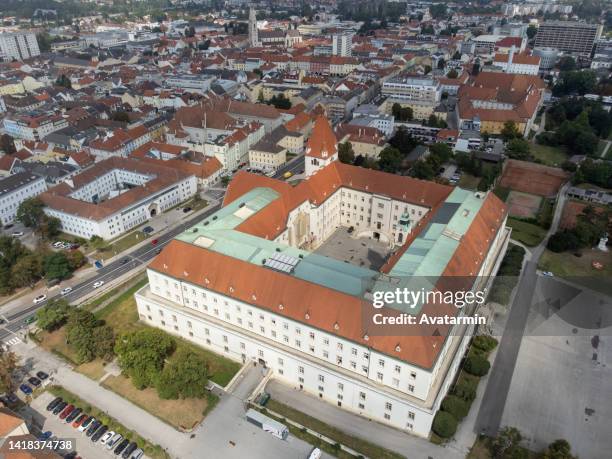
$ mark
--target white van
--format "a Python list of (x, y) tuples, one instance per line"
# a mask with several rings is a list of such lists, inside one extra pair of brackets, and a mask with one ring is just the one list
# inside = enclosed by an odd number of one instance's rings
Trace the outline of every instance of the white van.
[(315, 447), (310, 453), (308, 457), (308, 459), (320, 459), (322, 454), (320, 449)]

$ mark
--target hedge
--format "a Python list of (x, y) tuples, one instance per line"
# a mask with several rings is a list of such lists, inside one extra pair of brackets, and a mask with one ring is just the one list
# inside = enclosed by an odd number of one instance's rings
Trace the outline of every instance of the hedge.
[(447, 395), (443, 400), (441, 406), (443, 411), (450, 413), (455, 419), (459, 421), (465, 417), (468, 413), (470, 408), (470, 403), (469, 403), (455, 395)]
[(473, 346), (481, 350), (486, 353), (490, 352), (496, 347), (498, 343), (496, 339), (490, 336), (484, 335), (478, 335), (473, 340)]
[(483, 376), (487, 374), (490, 368), (490, 364), (486, 358), (478, 354), (474, 353), (470, 353), (466, 359), (465, 363), (464, 368), (467, 372), (475, 376)]
[(450, 413), (443, 411), (438, 411), (435, 416), (432, 427), (432, 430), (439, 436), (443, 438), (449, 438), (453, 436), (456, 431), (457, 427), (457, 421)]

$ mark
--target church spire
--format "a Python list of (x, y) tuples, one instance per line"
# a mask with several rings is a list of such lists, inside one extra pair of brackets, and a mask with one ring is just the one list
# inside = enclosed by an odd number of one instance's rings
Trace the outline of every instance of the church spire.
[(258, 34), (257, 24), (256, 13), (252, 5), (249, 10), (248, 34), (249, 38), (249, 45), (252, 47), (256, 47), (260, 46)]

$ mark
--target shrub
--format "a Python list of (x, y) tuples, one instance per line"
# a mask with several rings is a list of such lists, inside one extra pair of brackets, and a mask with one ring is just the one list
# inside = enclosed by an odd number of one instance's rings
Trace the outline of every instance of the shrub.
[(496, 339), (490, 336), (483, 335), (479, 335), (474, 338), (472, 342), (473, 346), (487, 353), (491, 352), (497, 345), (498, 343)]
[(476, 353), (470, 353), (466, 359), (464, 366), (465, 370), (469, 373), (475, 376), (483, 376), (487, 374), (490, 368), (490, 363), (482, 356)]
[(450, 413), (443, 411), (438, 411), (435, 416), (432, 426), (432, 430), (439, 436), (443, 438), (449, 438), (453, 436), (456, 431), (457, 427), (457, 421)]
[(470, 402), (474, 400), (476, 396), (476, 392), (478, 384), (478, 379), (470, 375), (463, 373), (452, 390), (452, 394), (466, 401), (466, 402)]
[(442, 410), (452, 414), (455, 419), (460, 420), (464, 418), (469, 412), (470, 406), (465, 400), (454, 395), (447, 395), (443, 400), (441, 406)]

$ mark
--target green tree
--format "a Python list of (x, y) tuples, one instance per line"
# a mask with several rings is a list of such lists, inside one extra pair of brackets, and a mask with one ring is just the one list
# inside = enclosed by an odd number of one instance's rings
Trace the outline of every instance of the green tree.
[(501, 131), (501, 135), (504, 141), (508, 142), (509, 140), (521, 137), (521, 134), (514, 121), (509, 121), (505, 122), (503, 127)]
[(435, 176), (435, 172), (430, 162), (423, 160), (419, 160), (415, 162), (410, 171), (410, 175), (416, 178), (427, 180), (432, 180)]
[(129, 120), (129, 115), (127, 112), (123, 111), (116, 111), (112, 113), (111, 118), (113, 120), (118, 122), (122, 122), (129, 123), (130, 119)]
[(528, 141), (521, 137), (516, 137), (518, 138), (513, 138), (507, 142), (506, 147), (506, 153), (510, 158), (515, 159), (523, 160), (528, 158), (530, 153), (529, 145)]
[(386, 172), (394, 173), (398, 171), (401, 165), (402, 160), (402, 156), (401, 152), (397, 149), (393, 147), (387, 147), (380, 152), (378, 162), (380, 169)]
[(82, 266), (86, 263), (86, 258), (84, 254), (79, 250), (71, 250), (66, 253), (66, 255), (71, 270), (74, 271)]
[(69, 89), (73, 88), (72, 87), (70, 79), (64, 74), (61, 74), (57, 79), (55, 83), (58, 86), (63, 87)]
[(47, 280), (58, 279), (60, 280), (68, 278), (72, 272), (69, 261), (63, 252), (55, 252), (43, 258), (43, 269)]
[(16, 354), (7, 350), (2, 346), (0, 346), (0, 392), (12, 392), (14, 389), (14, 381), (12, 377), (13, 372), (18, 368), (18, 358)]
[(571, 71), (576, 70), (576, 63), (575, 59), (571, 56), (562, 56), (558, 63), (558, 66), (561, 71)]
[(65, 324), (70, 314), (70, 305), (64, 300), (53, 300), (44, 307), (38, 310), (36, 314), (37, 322), (36, 321), (38, 327), (46, 331), (52, 331), (59, 328)]
[(42, 221), (45, 214), (43, 210), (44, 206), (43, 202), (38, 197), (32, 197), (21, 202), (16, 213), (16, 219), (27, 227), (37, 229)]
[(208, 381), (207, 374), (207, 362), (200, 356), (194, 352), (186, 348), (179, 348), (173, 357), (165, 366), (162, 371), (156, 386), (160, 398), (165, 399), (190, 398), (201, 398), (205, 396), (206, 392), (206, 386)]
[(532, 24), (528, 26), (526, 33), (529, 40), (533, 39), (536, 35), (538, 30), (536, 26)]
[(60, 234), (61, 226), (61, 220), (55, 217), (44, 215), (39, 226), (38, 231), (41, 236), (44, 240), (49, 240), (53, 239)]
[(461, 398), (454, 395), (447, 395), (443, 400), (441, 404), (442, 410), (447, 412), (451, 414), (456, 420), (460, 420), (464, 418), (468, 413), (471, 405)]
[(164, 332), (160, 330), (147, 328), (126, 333), (119, 336), (116, 341), (114, 350), (121, 368), (132, 380), (135, 387), (139, 389), (155, 386), (164, 365), (165, 360), (175, 348), (175, 344), (174, 339)]
[(0, 149), (3, 151), (7, 154), (13, 154), (17, 151), (15, 146), (13, 137), (7, 134), (2, 134), (0, 137)]
[(483, 376), (487, 374), (490, 368), (490, 364), (487, 359), (480, 355), (472, 352), (468, 356), (465, 361), (464, 368), (468, 373), (477, 376)]
[(542, 459), (574, 459), (577, 457), (571, 454), (571, 446), (567, 440), (562, 439), (558, 439), (551, 443), (547, 448), (542, 454)]
[(495, 458), (504, 459), (521, 459), (527, 457), (527, 451), (519, 445), (523, 438), (521, 432), (517, 429), (513, 427), (504, 427), (495, 439), (494, 439), (492, 444), (493, 454)]
[(434, 156), (439, 159), (440, 164), (447, 162), (453, 156), (453, 152), (451, 147), (445, 143), (439, 142), (434, 144), (429, 147), (430, 155)]
[(39, 254), (29, 254), (21, 257), (11, 266), (11, 283), (16, 287), (31, 286), (42, 277), (43, 272), (42, 265), (42, 259)]
[(351, 164), (354, 162), (355, 156), (351, 143), (347, 141), (343, 143), (338, 144), (338, 158), (342, 163)]
[(441, 410), (436, 413), (432, 425), (432, 430), (439, 436), (443, 438), (448, 438), (452, 437), (455, 433), (457, 428), (457, 420), (449, 413)]

